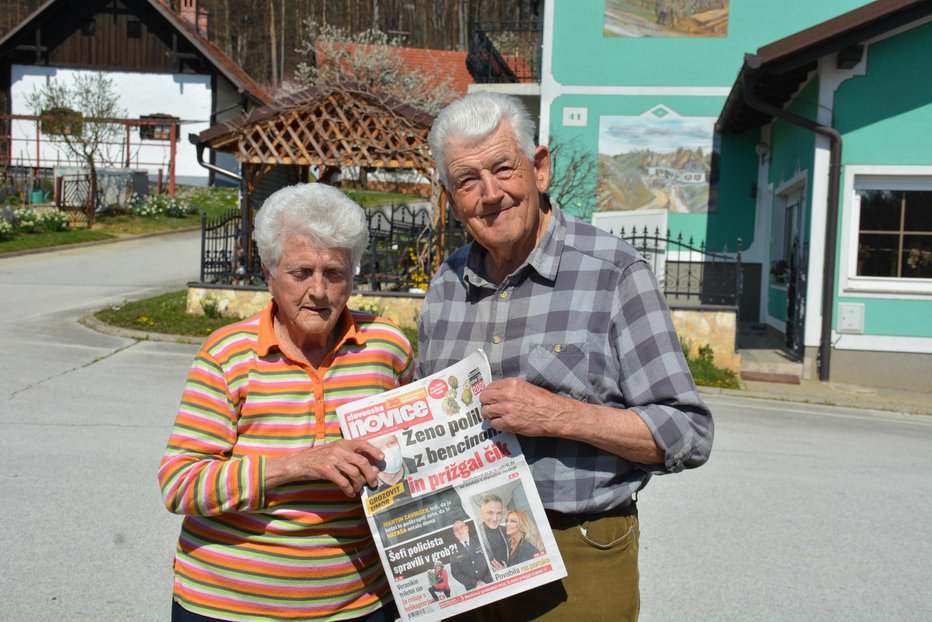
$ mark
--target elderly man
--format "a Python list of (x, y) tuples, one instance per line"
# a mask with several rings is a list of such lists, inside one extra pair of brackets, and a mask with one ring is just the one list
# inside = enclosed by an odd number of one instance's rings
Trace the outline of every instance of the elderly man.
[(463, 619), (498, 620), (634, 620), (639, 610), (637, 554), (639, 529), (635, 497), (653, 475), (700, 466), (708, 459), (714, 431), (710, 412), (700, 399), (685, 360), (663, 296), (646, 262), (626, 242), (563, 213), (547, 194), (552, 164), (548, 148), (534, 144), (534, 126), (523, 106), (512, 97), (475, 92), (451, 104), (438, 115), (429, 138), (446, 198), (474, 241), (447, 257), (432, 281), (419, 320), (418, 374), (431, 375), (481, 346), (489, 356), (494, 381), (479, 395), (483, 414), (496, 429), (518, 433), (569, 574), (560, 584), (543, 586), (464, 615)]
[(367, 442), (342, 439), (335, 411), (342, 403), (407, 384), (413, 374), (413, 354), (401, 330), (386, 320), (347, 309), (354, 272), (369, 238), (364, 211), (336, 189), (317, 183), (282, 189), (268, 198), (256, 217), (255, 236), (272, 300), (261, 314), (218, 330), (202, 345), (191, 368), (173, 430), (159, 470), (160, 485), (168, 510), (185, 515), (175, 558), (173, 620), (364, 620), (376, 622), (395, 620), (396, 610), (357, 496), (363, 486), (377, 487), (385, 453)]

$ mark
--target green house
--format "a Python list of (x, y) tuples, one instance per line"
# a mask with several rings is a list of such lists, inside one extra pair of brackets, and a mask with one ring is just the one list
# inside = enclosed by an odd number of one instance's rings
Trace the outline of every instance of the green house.
[(595, 170), (575, 185), (583, 189), (565, 209), (586, 218), (629, 228), (659, 228), (732, 253), (741, 245), (744, 280), (740, 321), (779, 335), (789, 357), (799, 361), (803, 375), (829, 380), (932, 392), (932, 151), (924, 140), (932, 125), (932, 86), (920, 67), (932, 45), (932, 1), (688, 0), (556, 0), (544, 2), (539, 84), (480, 85), (520, 95), (540, 114), (540, 140), (558, 150), (557, 168), (582, 157), (597, 158)]

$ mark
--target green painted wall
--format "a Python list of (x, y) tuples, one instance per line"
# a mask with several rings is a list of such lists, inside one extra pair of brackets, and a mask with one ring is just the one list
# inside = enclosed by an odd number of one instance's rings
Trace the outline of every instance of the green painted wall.
[[(771, 156), (768, 175), (775, 192), (786, 182), (790, 181), (800, 172), (806, 172), (806, 210), (804, 217), (806, 224), (803, 238), (809, 241), (810, 224), (812, 209), (812, 177), (815, 152), (816, 135), (812, 132), (783, 120), (774, 121), (771, 133)], [(819, 84), (818, 78), (813, 78), (802, 90), (793, 102), (789, 105), (788, 110), (797, 115), (811, 120), (816, 120)]]
[(836, 298), (835, 318), (837, 322), (837, 302), (850, 302), (861, 303), (865, 304), (864, 329), (866, 335), (893, 336), (901, 336), (925, 338), (932, 338), (932, 301), (926, 300), (907, 300), (849, 297)]
[(869, 46), (867, 60), (867, 75), (853, 78), (843, 83), (835, 95), (835, 127), (843, 134), (844, 146), (842, 157), (845, 164), (890, 164), (921, 165), (932, 164), (929, 139), (932, 128), (932, 83), (923, 72), (917, 72), (916, 61), (932, 57), (932, 24), (927, 24)]
[(603, 28), (606, 3), (614, 0), (547, 0), (554, 2), (553, 75), (562, 85), (625, 86), (730, 86), (736, 77), (745, 53), (867, 3), (863, 0), (833, 0), (826, 2), (807, 0), (731, 0), (727, 37), (719, 38), (639, 38), (604, 36)]
[[(670, 96), (598, 93), (602, 88), (707, 87), (726, 89), (731, 87), (742, 64), (744, 53), (866, 3), (862, 0), (836, 0), (826, 3), (813, 3), (809, 0), (730, 0), (728, 36), (720, 38), (631, 38), (604, 36), (603, 28), (606, 3), (616, 0), (552, 0), (554, 4), (554, 27), (551, 60), (558, 91), (564, 86), (575, 86), (588, 93), (557, 95), (551, 103), (549, 124), (551, 144), (566, 143), (583, 152), (598, 154), (599, 116), (639, 115), (661, 103), (683, 116), (719, 117), (726, 96), (708, 95)], [(723, 155), (722, 172), (728, 166), (731, 173), (720, 185), (717, 209), (708, 214), (670, 214), (669, 225), (672, 231), (719, 248), (727, 244), (732, 251), (739, 236), (745, 249), (753, 243), (754, 203), (750, 198), (751, 184), (756, 180), (754, 145), (757, 141), (753, 136), (730, 139), (749, 144), (751, 149)], [(585, 216), (594, 208), (597, 180), (594, 176), (583, 183), (588, 198), (579, 206), (567, 205), (567, 211)], [(586, 127), (562, 126), (564, 107), (582, 107), (588, 109), (588, 123)], [(558, 170), (561, 164), (558, 157), (554, 165)]]
[[(929, 145), (929, 137), (932, 133), (932, 84), (919, 69), (916, 60), (932, 57), (932, 24), (927, 24), (869, 46), (867, 53), (867, 74), (845, 81), (837, 91), (835, 101), (836, 126), (843, 135), (844, 146), (842, 156), (844, 164), (899, 165), (932, 165), (932, 150)], [(855, 296), (836, 297), (835, 319), (837, 323), (837, 303), (842, 302), (859, 302), (865, 304), (865, 334), (896, 336), (932, 337), (932, 300), (911, 300), (897, 299), (891, 298), (862, 298)]]

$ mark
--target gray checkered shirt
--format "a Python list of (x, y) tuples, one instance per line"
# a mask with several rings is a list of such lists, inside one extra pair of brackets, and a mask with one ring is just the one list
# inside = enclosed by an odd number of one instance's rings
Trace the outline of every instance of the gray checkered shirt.
[(632, 409), (643, 418), (664, 454), (664, 465), (639, 465), (587, 444), (559, 438), (520, 437), (545, 508), (571, 514), (601, 512), (624, 504), (656, 474), (675, 472), (703, 464), (709, 457), (713, 435), (712, 415), (699, 396), (685, 360), (663, 295), (646, 261), (622, 239), (565, 214), (554, 204), (548, 230), (524, 264), (497, 286), (482, 277), (484, 249), (474, 242), (448, 256), (430, 285), (419, 320), (418, 376), (427, 376), (459, 360), (480, 346), (489, 356), (493, 378), (517, 377), (549, 390), (584, 402)]

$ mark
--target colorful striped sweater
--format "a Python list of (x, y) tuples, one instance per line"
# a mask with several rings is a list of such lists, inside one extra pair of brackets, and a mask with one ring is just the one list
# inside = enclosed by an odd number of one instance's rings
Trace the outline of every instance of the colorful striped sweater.
[(176, 421), (159, 469), (159, 482), (167, 508), (185, 516), (174, 562), (174, 598), (189, 611), (223, 620), (342, 620), (366, 615), (392, 598), (358, 500), (348, 498), (330, 481), (295, 482), (270, 489), (264, 486), (265, 459), (342, 438), (334, 409), (344, 403), (403, 385), (413, 377), (414, 365), (410, 344), (398, 328), (386, 320), (345, 309), (341, 339), (318, 369), (306, 368), (285, 357), (279, 348), (272, 325), (273, 303), (258, 316), (220, 329), (207, 339), (191, 366)]

